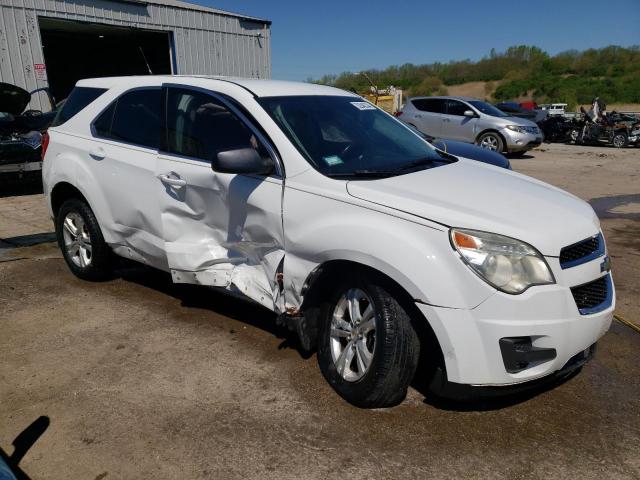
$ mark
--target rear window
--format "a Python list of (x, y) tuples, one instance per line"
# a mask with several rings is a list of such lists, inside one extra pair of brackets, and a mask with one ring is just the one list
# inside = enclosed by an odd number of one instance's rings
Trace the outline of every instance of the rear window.
[(93, 122), (94, 133), (100, 137), (156, 149), (160, 148), (162, 95), (160, 87), (151, 89), (142, 89), (130, 91), (122, 95)]
[(51, 125), (52, 126), (57, 126), (63, 124), (82, 110), (106, 91), (106, 89), (89, 87), (75, 87), (69, 96), (58, 111)]

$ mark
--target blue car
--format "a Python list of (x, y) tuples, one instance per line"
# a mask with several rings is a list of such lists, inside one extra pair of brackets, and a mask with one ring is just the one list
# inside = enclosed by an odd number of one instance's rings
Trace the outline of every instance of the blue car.
[(507, 158), (500, 153), (468, 143), (459, 141), (452, 140), (438, 139), (419, 131), (412, 125), (406, 124), (435, 147), (454, 156), (458, 156), (477, 161), (512, 170), (511, 164)]

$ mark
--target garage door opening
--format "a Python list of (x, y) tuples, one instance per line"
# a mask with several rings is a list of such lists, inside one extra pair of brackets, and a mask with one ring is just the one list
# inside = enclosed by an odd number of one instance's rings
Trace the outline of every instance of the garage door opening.
[(170, 32), (160, 32), (98, 24), (39, 17), (39, 23), (49, 86), (56, 102), (66, 98), (77, 81), (84, 78), (127, 75), (164, 74), (172, 74), (171, 62), (172, 58), (171, 49), (172, 41)]

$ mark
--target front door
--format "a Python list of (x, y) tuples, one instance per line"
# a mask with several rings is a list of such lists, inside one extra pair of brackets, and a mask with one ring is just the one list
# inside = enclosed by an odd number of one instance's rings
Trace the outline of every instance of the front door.
[(225, 97), (201, 90), (166, 86), (166, 147), (158, 156), (156, 172), (162, 226), (168, 265), (174, 282), (199, 284), (220, 287), (246, 296), (277, 312), (283, 302), (278, 279), (284, 256), (282, 221), (282, 202), (283, 180), (277, 173), (269, 177), (213, 172), (210, 161), (218, 152), (249, 147), (257, 149), (261, 155), (274, 156), (266, 141), (245, 116)]
[(464, 103), (457, 100), (448, 99), (446, 102), (446, 115), (443, 115), (443, 137), (470, 143), (475, 142), (477, 118), (464, 116), (464, 112), (468, 110), (473, 110), (469, 106)]

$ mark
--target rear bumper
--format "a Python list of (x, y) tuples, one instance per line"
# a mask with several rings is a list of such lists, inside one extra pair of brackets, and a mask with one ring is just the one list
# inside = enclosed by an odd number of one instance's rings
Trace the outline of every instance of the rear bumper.
[[(481, 386), (502, 386), (518, 384), (535, 380), (560, 372), (576, 356), (588, 349), (605, 334), (611, 323), (615, 306), (615, 292), (611, 292), (610, 304), (594, 314), (581, 314), (568, 287), (556, 284), (534, 287), (519, 295), (510, 295), (498, 292), (474, 309), (454, 309), (421, 304), (417, 305), (431, 325), (438, 339), (443, 353), (448, 382)], [(526, 339), (518, 346), (513, 346), (513, 339)]]
[(19, 173), (34, 172), (38, 172), (42, 170), (42, 161), (36, 161), (34, 162), (25, 162), (4, 164), (0, 165), (0, 174), (9, 173)]

